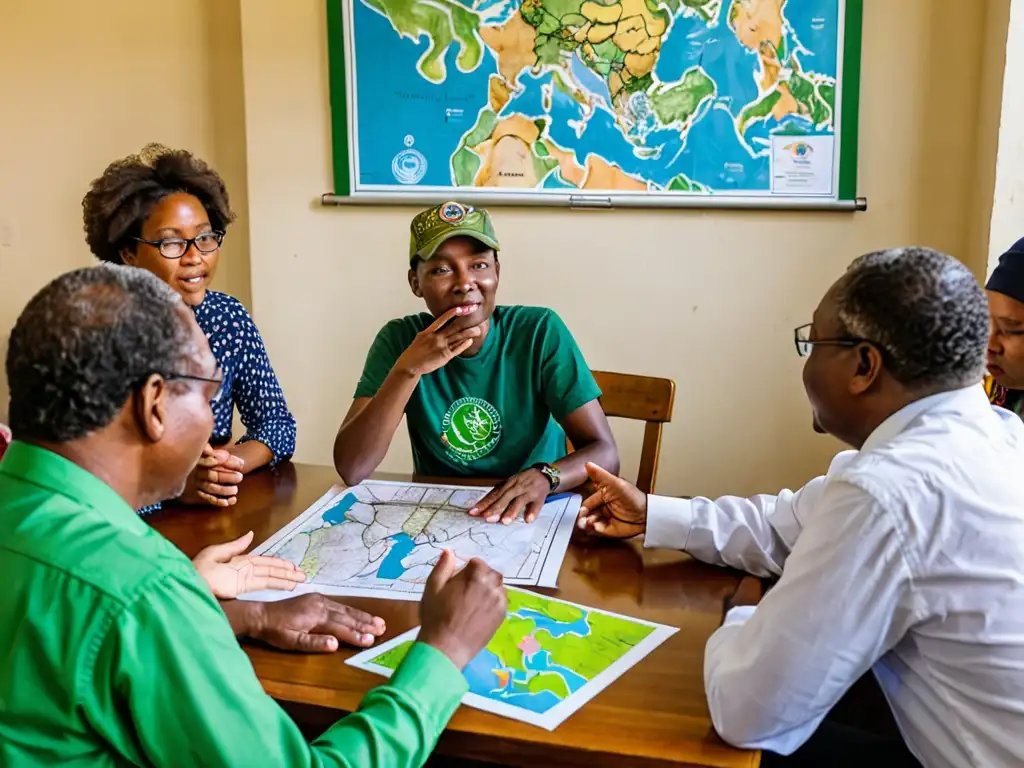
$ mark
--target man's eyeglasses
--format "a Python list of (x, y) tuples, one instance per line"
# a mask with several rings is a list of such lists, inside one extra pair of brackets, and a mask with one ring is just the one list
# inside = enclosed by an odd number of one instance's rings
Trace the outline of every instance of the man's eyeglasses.
[(805, 324), (794, 329), (794, 340), (797, 352), (800, 357), (806, 357), (810, 355), (815, 345), (830, 346), (853, 347), (863, 343), (875, 344), (869, 340), (858, 338), (810, 339), (809, 335), (813, 324)]
[(194, 246), (197, 251), (202, 254), (208, 254), (217, 251), (221, 246), (224, 236), (224, 232), (212, 231), (199, 234), (193, 238), (180, 238), (172, 237), (155, 240), (148, 240), (140, 238), (133, 238), (135, 241), (149, 245), (157, 249), (161, 256), (170, 260), (179, 259), (184, 256), (190, 246)]
[(181, 380), (187, 380), (217, 384), (218, 386), (216, 391), (210, 400), (210, 405), (217, 405), (221, 400), (223, 393), (223, 378), (213, 378), (184, 374), (155, 372), (159, 375), (166, 381)]

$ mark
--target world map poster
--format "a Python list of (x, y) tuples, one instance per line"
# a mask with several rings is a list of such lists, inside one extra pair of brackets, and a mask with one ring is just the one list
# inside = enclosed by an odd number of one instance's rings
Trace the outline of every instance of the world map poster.
[[(344, 97), (345, 111), (335, 110), (336, 154), (344, 154), (353, 193), (416, 190), (458, 197), (457, 191), (562, 196), (595, 192), (634, 195), (838, 197), (842, 130), (850, 131), (855, 156), (856, 83), (850, 103), (843, 100), (844, 66), (856, 69), (843, 55), (847, 43), (859, 67), (859, 42), (846, 36), (847, 11), (862, 0), (329, 0), (339, 22), (331, 26), (332, 81)], [(850, 126), (842, 119), (843, 103), (850, 107)]]
[(269, 590), (244, 594), (243, 599), (262, 601), (278, 600), (307, 591), (339, 596), (361, 596), (418, 601), (429, 573), (444, 550), (449, 548), (462, 563), (476, 556), (501, 573), (508, 584), (555, 586), (582, 500), (579, 495), (567, 493), (550, 496), (533, 523), (526, 523), (521, 517), (508, 524), (489, 523), (467, 512), (488, 492), (489, 488), (369, 481), (350, 488), (335, 486), (298, 517), (253, 550), (253, 554), (271, 555), (289, 560), (306, 572), (306, 581), (291, 592)]
[[(463, 701), (466, 705), (553, 730), (586, 703), (634, 666), (675, 633), (678, 629), (585, 607), (510, 587), (508, 594), (507, 616), (490, 643), (468, 664), (463, 673), (470, 687)], [(347, 664), (390, 677), (417, 638), (418, 628), (349, 658)]]

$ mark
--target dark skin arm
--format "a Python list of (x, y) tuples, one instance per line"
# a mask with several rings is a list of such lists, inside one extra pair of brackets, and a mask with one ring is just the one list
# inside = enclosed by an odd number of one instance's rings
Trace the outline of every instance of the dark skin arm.
[(351, 405), (335, 440), (333, 456), (336, 470), (347, 485), (355, 485), (366, 479), (379, 465), (386, 455), (392, 440), (401, 422), (407, 404), (420, 378), (393, 368), (374, 398), (356, 398)]
[(244, 475), (268, 465), (273, 460), (273, 454), (268, 446), (257, 440), (249, 440), (243, 443), (237, 443), (226, 447), (227, 451), (244, 462), (241, 472)]
[(347, 485), (355, 485), (367, 478), (379, 465), (386, 455), (393, 437), (401, 422), (406, 407), (421, 377), (436, 370), (467, 350), (476, 338), (482, 335), (483, 329), (479, 326), (462, 329), (447, 327), (448, 322), (461, 314), (461, 308), (455, 307), (443, 314), (418, 335), (398, 359), (373, 398), (358, 398), (354, 400), (335, 440), (333, 455), (335, 468)]
[[(560, 483), (556, 491), (566, 491), (578, 488), (588, 480), (586, 463), (594, 463), (617, 475), (620, 467), (619, 455), (610, 427), (599, 402), (594, 400), (569, 413), (560, 423), (575, 450), (553, 464), (561, 473)], [(527, 469), (498, 485), (482, 499), (469, 514), (482, 517), (489, 522), (511, 523), (522, 513), (527, 524), (534, 521), (552, 490), (548, 480), (539, 470)]]
[(312, 653), (335, 652), (341, 643), (368, 648), (385, 630), (384, 620), (332, 600), (319, 594), (306, 594), (294, 598), (268, 603), (234, 600), (222, 600), (218, 601), (236, 636), (243, 636), (262, 641), (279, 649)]

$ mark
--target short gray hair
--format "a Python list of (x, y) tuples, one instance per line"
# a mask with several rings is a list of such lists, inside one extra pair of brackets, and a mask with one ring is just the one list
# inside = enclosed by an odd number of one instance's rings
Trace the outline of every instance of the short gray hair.
[(869, 253), (855, 260), (837, 286), (837, 316), (846, 334), (872, 342), (883, 351), (886, 367), (896, 380), (909, 389), (920, 391), (957, 388), (980, 382), (984, 372), (990, 320), (984, 292), (972, 273), (962, 264), (951, 256), (924, 247), (907, 247)]
[(182, 300), (163, 281), (142, 268), (108, 265), (78, 269), (54, 279), (30, 300), (11, 333), (6, 362), (10, 393), (10, 426), (16, 438), (60, 443), (77, 439), (111, 424), (134, 390), (152, 373), (169, 374), (178, 371), (195, 348), (191, 330), (181, 317)]

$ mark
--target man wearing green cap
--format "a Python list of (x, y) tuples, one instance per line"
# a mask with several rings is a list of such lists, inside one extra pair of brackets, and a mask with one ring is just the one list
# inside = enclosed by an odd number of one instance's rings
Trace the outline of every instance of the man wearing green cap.
[[(425, 301), (428, 312), (390, 321), (378, 334), (370, 350), (352, 404), (335, 441), (333, 461), (344, 481), (354, 485), (369, 476), (383, 459), (404, 414), (407, 419), (416, 473), (423, 476), (505, 478), (471, 513), (490, 521), (512, 522), (521, 512), (529, 523), (535, 519), (549, 493), (577, 487), (586, 481), (586, 462), (593, 462), (616, 474), (619, 467), (618, 451), (598, 399), (602, 395), (572, 335), (554, 311), (535, 307), (494, 305), (500, 275), (499, 244), (488, 212), (451, 201), (418, 214), (412, 221), (408, 282), (413, 293)], [(566, 435), (576, 450), (566, 456)]]

